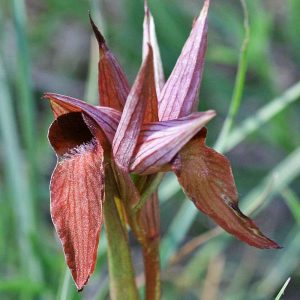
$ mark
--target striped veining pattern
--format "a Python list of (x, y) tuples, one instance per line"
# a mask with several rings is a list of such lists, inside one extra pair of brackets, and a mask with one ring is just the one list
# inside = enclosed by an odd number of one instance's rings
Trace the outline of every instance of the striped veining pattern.
[(170, 120), (185, 116), (192, 112), (195, 107), (197, 107), (198, 97), (197, 97), (201, 81), (204, 64), (204, 60), (207, 43), (207, 16), (209, 4), (209, 0), (206, 0), (200, 15), (195, 22), (189, 37), (184, 46), (175, 66), (160, 95), (159, 100), (159, 120)]
[(103, 149), (94, 139), (88, 143), (79, 146), (60, 158), (54, 171), (52, 176), (50, 185), (51, 205), (51, 216), (65, 253), (65, 258), (70, 269), (78, 290), (81, 290), (87, 282), (95, 267), (100, 231), (103, 223), (102, 216), (102, 207), (104, 192)]
[(227, 158), (205, 145), (205, 129), (195, 138), (182, 149), (177, 163), (174, 167), (180, 183), (188, 196), (192, 199), (198, 209), (213, 219), (214, 221), (228, 232), (234, 235), (239, 239), (253, 246), (260, 248), (279, 248), (277, 244), (263, 235), (253, 221), (242, 213), (238, 206), (238, 194), (236, 189), (230, 164)]
[(130, 167), (132, 172), (147, 174), (158, 171), (162, 165), (169, 163), (181, 148), (210, 120), (215, 116), (215, 111), (208, 111), (206, 112), (200, 112), (191, 114), (187, 117), (174, 120), (149, 123), (144, 125), (140, 134), (133, 158)]

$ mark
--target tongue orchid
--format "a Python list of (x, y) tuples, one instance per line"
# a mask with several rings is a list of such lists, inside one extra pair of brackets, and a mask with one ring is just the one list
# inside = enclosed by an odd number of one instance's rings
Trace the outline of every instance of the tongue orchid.
[[(143, 63), (131, 88), (118, 61), (109, 49), (102, 35), (91, 19), (91, 23), (99, 45), (99, 106), (94, 106), (77, 99), (57, 94), (49, 93), (45, 94), (51, 105), (55, 119), (49, 130), (49, 140), (57, 156), (57, 164), (53, 173), (50, 186), (52, 219), (63, 247), (67, 263), (79, 291), (84, 287), (95, 267), (99, 237), (103, 221), (106, 217), (103, 207), (106, 201), (115, 201), (122, 224), (128, 223), (143, 247), (146, 272), (146, 281), (156, 281), (159, 267), (157, 256), (151, 256), (151, 251), (157, 250), (159, 239), (159, 206), (156, 189), (145, 196), (145, 192), (163, 172), (173, 171), (186, 194), (200, 211), (207, 215), (225, 230), (250, 245), (260, 248), (279, 248), (277, 244), (263, 235), (253, 221), (241, 213), (238, 207), (238, 196), (230, 164), (227, 158), (205, 145), (207, 130), (204, 126), (215, 116), (215, 111), (197, 112), (199, 91), (204, 64), (204, 60), (207, 43), (207, 16), (210, 0), (206, 0), (200, 15), (196, 20), (169, 79), (165, 83), (153, 19), (146, 2), (145, 7), (143, 52)], [(147, 289), (148, 299), (156, 299), (151, 293), (159, 294), (158, 290)]]

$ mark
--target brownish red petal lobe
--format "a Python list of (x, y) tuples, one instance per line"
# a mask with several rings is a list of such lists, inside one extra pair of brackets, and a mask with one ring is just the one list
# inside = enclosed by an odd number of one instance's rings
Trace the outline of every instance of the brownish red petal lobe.
[(94, 106), (75, 98), (58, 94), (50, 93), (46, 93), (43, 97), (50, 100), (53, 111), (56, 118), (64, 114), (72, 112), (84, 112), (88, 116), (93, 119), (96, 123), (103, 131), (108, 140), (112, 143), (114, 136), (121, 118), (121, 114), (117, 110), (106, 107)]
[(109, 107), (117, 110), (122, 111), (129, 93), (130, 88), (126, 77), (119, 63), (113, 54), (108, 48), (106, 44), (105, 40), (97, 27), (90, 17), (91, 24), (99, 45), (100, 54), (100, 58), (98, 66), (99, 76), (98, 78), (99, 96), (100, 105)]
[(181, 54), (174, 68), (159, 97), (159, 120), (168, 120), (186, 116), (193, 111), (197, 104), (198, 100), (198, 96), (197, 96), (201, 81), (207, 42), (207, 15), (210, 0), (206, 0), (200, 15), (194, 24), (190, 35), (184, 46)]
[(118, 166), (127, 170), (139, 135), (140, 130), (144, 120), (145, 111), (147, 107), (147, 103), (155, 94), (154, 77), (153, 54), (150, 46), (147, 58), (143, 63), (128, 97), (120, 121), (113, 143), (113, 152), (114, 158)]
[(143, 55), (144, 59), (146, 58), (148, 49), (148, 45), (151, 45), (152, 49), (153, 49), (154, 65), (155, 78), (156, 92), (158, 96), (159, 96), (162, 89), (164, 85), (165, 81), (160, 53), (156, 35), (155, 26), (153, 18), (148, 6), (147, 1), (145, 1), (144, 4), (145, 10), (145, 14), (143, 26)]
[(199, 210), (211, 217), (215, 222), (228, 232), (234, 235), (239, 239), (249, 244), (258, 248), (280, 248), (277, 244), (263, 235), (253, 221), (242, 213), (238, 206), (238, 196), (230, 164), (227, 158), (205, 145), (206, 128), (181, 150), (179, 156), (174, 163), (174, 169), (179, 181), (186, 193), (193, 201)]
[(157, 122), (143, 125), (134, 154), (131, 161), (130, 169), (132, 172), (146, 174), (154, 173), (160, 171), (161, 167), (171, 161), (182, 147), (210, 120), (215, 116), (215, 111), (206, 111), (208, 112), (194, 113), (186, 117), (174, 120)]
[[(100, 232), (102, 225), (102, 206), (104, 190), (103, 151), (95, 139), (90, 139), (91, 136), (84, 132), (81, 133), (81, 139), (77, 139), (76, 135), (70, 132), (66, 133), (72, 128), (61, 128), (64, 124), (56, 120), (51, 127), (49, 133), (49, 137), (58, 155), (58, 162), (52, 176), (50, 185), (51, 205), (51, 216), (57, 232), (62, 244), (67, 264), (70, 269), (78, 290), (81, 290), (87, 282), (95, 267)], [(63, 132), (70, 142), (69, 145), (75, 146), (70, 149), (57, 148), (57, 137)], [(77, 142), (83, 143), (77, 146)], [(67, 115), (60, 118), (67, 118)]]

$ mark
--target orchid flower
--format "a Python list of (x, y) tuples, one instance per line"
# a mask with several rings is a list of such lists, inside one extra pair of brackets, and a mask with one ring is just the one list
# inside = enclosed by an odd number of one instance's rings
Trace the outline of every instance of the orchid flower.
[[(114, 215), (123, 224), (128, 223), (145, 250), (146, 282), (159, 280), (151, 270), (153, 266), (147, 257), (151, 248), (150, 244), (154, 239), (156, 246), (159, 238), (159, 212), (156, 189), (147, 194), (147, 188), (158, 178), (157, 174), (173, 171), (186, 194), (200, 211), (207, 215), (226, 231), (252, 246), (260, 248), (279, 248), (277, 244), (263, 235), (251, 219), (242, 214), (238, 207), (238, 196), (229, 160), (205, 144), (207, 130), (204, 126), (215, 116), (215, 111), (196, 112), (207, 43), (207, 16), (210, 0), (206, 0), (200, 15), (196, 20), (175, 67), (165, 83), (153, 18), (145, 1), (145, 9), (143, 52), (143, 62), (131, 89), (119, 63), (108, 47), (102, 35), (91, 19), (91, 23), (99, 44), (100, 55), (99, 66), (99, 96), (100, 106), (94, 106), (77, 99), (57, 94), (47, 93), (44, 97), (50, 100), (55, 119), (49, 130), (49, 139), (58, 159), (50, 184), (51, 202), (51, 216), (64, 250), (65, 256), (78, 290), (82, 289), (95, 267), (100, 232), (104, 218), (109, 243), (113, 241), (109, 222), (110, 210), (105, 211), (105, 205), (115, 206)], [(156, 285), (155, 296), (151, 296), (151, 290), (147, 290), (147, 299), (158, 299), (160, 285)], [(153, 258), (160, 267), (157, 256)]]

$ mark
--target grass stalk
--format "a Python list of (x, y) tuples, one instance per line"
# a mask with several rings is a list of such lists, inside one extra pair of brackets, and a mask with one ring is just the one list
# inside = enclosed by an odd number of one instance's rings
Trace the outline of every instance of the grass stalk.
[(244, 140), (251, 134), (259, 130), (265, 124), (281, 112), (291, 104), (300, 98), (300, 82), (298, 82), (288, 89), (280, 96), (272, 100), (267, 104), (257, 111), (254, 115), (249, 117), (240, 124), (231, 132), (227, 138), (227, 142), (224, 148), (224, 152), (228, 152)]
[[(85, 89), (84, 100), (92, 104), (97, 105), (99, 104), (98, 97), (99, 99), (98, 90), (98, 71), (99, 49), (98, 44), (96, 38), (92, 35), (91, 39), (90, 48), (90, 58), (89, 63), (87, 83)], [(101, 30), (102, 34), (105, 34), (105, 26), (100, 9), (100, 4), (98, 0), (90, 0), (90, 8), (93, 18), (98, 25)]]
[(67, 268), (66, 267), (64, 274), (62, 283), (57, 296), (57, 300), (68, 300), (69, 298), (69, 290), (71, 286), (71, 277), (70, 270)]
[(290, 277), (289, 277), (284, 284), (276, 297), (275, 300), (280, 300), (284, 293), (286, 288), (287, 288), (288, 285), (291, 279)]
[[(20, 118), (20, 144), (24, 147), (26, 156), (24, 158), (27, 175), (29, 179), (27, 184), (28, 194), (28, 201), (33, 212), (35, 205), (39, 192), (39, 187), (37, 174), (36, 153), (37, 146), (36, 139), (36, 130), (35, 126), (36, 122), (35, 113), (35, 108), (32, 89), (30, 65), (28, 41), (27, 42), (26, 30), (27, 26), (26, 13), (26, 6), (24, 0), (12, 0), (11, 4), (12, 6), (13, 16), (15, 28), (15, 33), (17, 48), (17, 56), (16, 87), (18, 98), (17, 107), (19, 115), (15, 118)], [(32, 219), (32, 225), (35, 226), (37, 213), (32, 213), (31, 217)]]
[(0, 89), (1, 93), (0, 110), (0, 128), (1, 138), (3, 146), (2, 150), (6, 159), (3, 161), (4, 165), (4, 173), (12, 203), (15, 219), (17, 233), (16, 234), (19, 250), (19, 257), (22, 266), (23, 274), (29, 277), (34, 282), (41, 282), (41, 270), (33, 251), (33, 247), (31, 240), (35, 230), (33, 211), (33, 204), (31, 200), (31, 196), (29, 190), (29, 184), (24, 163), (24, 157), (23, 157), (19, 142), (19, 137), (15, 121), (15, 117), (13, 109), (13, 103), (10, 92), (1, 55), (0, 58)]
[(227, 142), (227, 138), (232, 127), (236, 116), (238, 112), (243, 94), (247, 70), (248, 60), (248, 49), (250, 37), (250, 32), (249, 17), (248, 12), (247, 5), (245, 0), (240, 0), (243, 9), (244, 17), (244, 30), (245, 34), (242, 46), (240, 52), (240, 56), (238, 66), (237, 74), (234, 87), (233, 94), (228, 114), (224, 123), (221, 131), (216, 143), (215, 148), (218, 152), (223, 152), (225, 146)]

